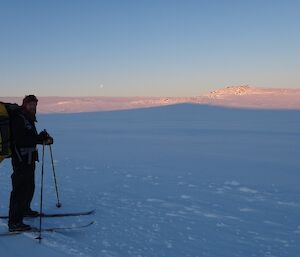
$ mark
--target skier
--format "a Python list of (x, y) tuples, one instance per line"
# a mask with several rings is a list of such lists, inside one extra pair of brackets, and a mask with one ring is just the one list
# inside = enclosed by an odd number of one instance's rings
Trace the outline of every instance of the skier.
[(35, 217), (40, 214), (36, 211), (32, 210), (30, 206), (34, 194), (35, 186), (35, 163), (38, 159), (37, 144), (53, 144), (53, 139), (45, 130), (38, 134), (35, 126), (36, 118), (36, 111), (38, 99), (33, 95), (27, 95), (23, 100), (23, 102), (19, 112), (15, 116), (11, 118), (12, 152), (12, 159), (13, 173), (11, 177), (12, 181), (12, 189), (10, 198), (9, 215), (8, 226), (10, 231), (19, 231), (30, 230), (31, 226), (23, 223), (23, 217)]

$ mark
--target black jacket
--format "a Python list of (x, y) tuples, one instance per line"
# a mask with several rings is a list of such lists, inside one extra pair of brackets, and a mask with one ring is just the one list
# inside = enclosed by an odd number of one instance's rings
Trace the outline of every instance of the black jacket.
[[(12, 157), (18, 157), (19, 161), (25, 161), (30, 160), (29, 162), (38, 160), (38, 157), (36, 148), (37, 144), (42, 143), (42, 139), (38, 134), (35, 124), (36, 120), (32, 120), (28, 114), (24, 110), (20, 109), (10, 120), (11, 124), (11, 132), (12, 144), (13, 152)], [(30, 151), (32, 148), (30, 157), (28, 152), (24, 154), (25, 150)]]

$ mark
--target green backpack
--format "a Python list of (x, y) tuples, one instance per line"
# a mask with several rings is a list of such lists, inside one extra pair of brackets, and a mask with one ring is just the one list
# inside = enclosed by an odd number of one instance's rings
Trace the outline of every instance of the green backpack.
[(20, 110), (20, 106), (16, 104), (6, 103), (0, 102), (0, 162), (2, 162), (5, 158), (9, 158), (10, 157), (12, 152), (11, 145), (11, 140), (10, 123), (10, 119)]

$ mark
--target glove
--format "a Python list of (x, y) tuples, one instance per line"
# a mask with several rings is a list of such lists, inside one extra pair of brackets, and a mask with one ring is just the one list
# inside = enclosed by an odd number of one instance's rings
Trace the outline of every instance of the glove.
[(53, 144), (54, 140), (53, 139), (48, 133), (45, 129), (44, 131), (40, 132), (38, 136), (38, 140), (39, 138), (38, 142), (41, 144), (49, 145)]
[(45, 140), (44, 141), (45, 145), (52, 145), (54, 142), (53, 138), (50, 136)]
[(49, 137), (50, 137), (50, 136), (46, 130), (44, 130), (40, 132), (39, 135), (38, 135), (41, 140), (44, 141)]

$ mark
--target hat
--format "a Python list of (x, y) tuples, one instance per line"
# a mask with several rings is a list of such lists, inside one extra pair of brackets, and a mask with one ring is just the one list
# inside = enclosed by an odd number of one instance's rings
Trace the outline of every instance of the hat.
[(37, 104), (38, 100), (35, 95), (26, 95), (24, 99), (23, 100), (22, 106), (23, 104), (23, 106), (27, 104), (28, 103), (32, 102), (36, 102)]

